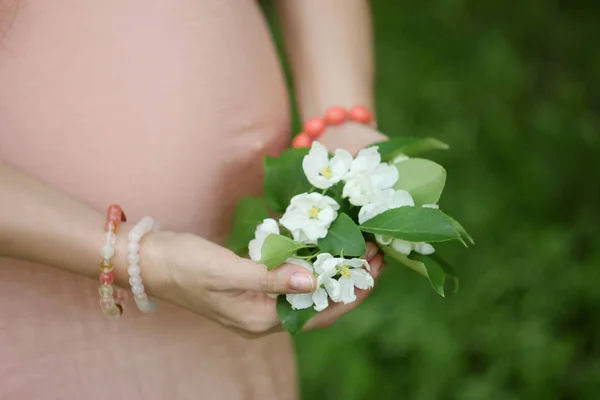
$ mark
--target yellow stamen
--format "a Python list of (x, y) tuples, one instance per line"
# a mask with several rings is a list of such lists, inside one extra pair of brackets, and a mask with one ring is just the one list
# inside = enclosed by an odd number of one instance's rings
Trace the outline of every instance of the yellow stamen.
[(320, 211), (317, 207), (314, 207), (309, 210), (309, 216), (312, 220), (313, 219), (317, 218)]
[(338, 268), (342, 277), (346, 278), (350, 278), (351, 274), (350, 273), (350, 269), (346, 266), (339, 266)]
[(330, 168), (329, 167), (325, 167), (321, 172), (321, 173), (326, 179), (330, 179), (332, 175), (332, 172)]

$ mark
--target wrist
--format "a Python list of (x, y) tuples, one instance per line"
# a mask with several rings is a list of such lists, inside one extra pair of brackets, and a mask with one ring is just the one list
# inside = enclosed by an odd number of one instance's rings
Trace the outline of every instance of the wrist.
[[(167, 294), (173, 285), (173, 278), (171, 274), (169, 256), (168, 252), (170, 239), (176, 233), (164, 231), (150, 231), (139, 241), (139, 264), (145, 290), (150, 296), (172, 301)], [(129, 287), (129, 276), (127, 271), (128, 263), (126, 259), (129, 240), (127, 239), (124, 244), (125, 266), (123, 270), (124, 287)]]
[(313, 141), (317, 140), (323, 135), (326, 130), (335, 129), (348, 124), (360, 124), (375, 127), (374, 117), (370, 108), (364, 105), (361, 104), (350, 107), (345, 107), (337, 105), (329, 107), (321, 116), (316, 116), (309, 119), (304, 122), (302, 132), (295, 136), (292, 142), (292, 147), (298, 148), (303, 147), (310, 147)]

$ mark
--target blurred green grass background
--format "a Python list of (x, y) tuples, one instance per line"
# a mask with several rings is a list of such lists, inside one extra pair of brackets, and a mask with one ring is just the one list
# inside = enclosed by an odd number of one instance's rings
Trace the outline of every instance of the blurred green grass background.
[[(598, 3), (531, 0), (520, 2), (460, 0), (373, 0), (377, 67), (377, 111), (381, 130), (391, 136), (434, 136), (450, 144), (452, 150), (433, 154), (431, 158), (446, 166), (449, 175), (441, 207), (462, 222), (477, 242), (469, 251), (457, 245), (437, 247), (457, 269), (461, 277), (461, 291), (448, 299), (438, 297), (423, 278), (406, 268), (390, 264), (370, 299), (329, 329), (299, 335), (296, 341), (303, 399), (414, 399), (598, 399), (600, 391), (600, 253), (596, 244), (600, 241), (600, 16)], [(274, 28), (276, 41), (281, 42), (268, 1), (264, 8)]]

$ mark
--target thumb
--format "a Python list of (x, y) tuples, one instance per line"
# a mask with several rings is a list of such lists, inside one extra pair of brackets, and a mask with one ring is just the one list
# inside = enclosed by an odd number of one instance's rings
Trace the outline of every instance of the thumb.
[(302, 267), (290, 264), (283, 264), (275, 269), (270, 271), (264, 266), (248, 260), (246, 265), (236, 271), (236, 277), (232, 283), (238, 289), (248, 290), (267, 293), (277, 293), (281, 294), (292, 293), (308, 293), (313, 291), (316, 286), (316, 281), (313, 273)]

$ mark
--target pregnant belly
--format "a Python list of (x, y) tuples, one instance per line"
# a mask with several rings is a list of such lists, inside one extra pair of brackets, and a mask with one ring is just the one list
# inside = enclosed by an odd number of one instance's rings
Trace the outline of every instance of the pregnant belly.
[[(19, 8), (9, 29), (0, 40), (0, 161), (15, 165), (102, 210), (113, 202), (121, 204), (132, 221), (146, 215), (154, 216), (164, 229), (193, 232), (220, 243), (226, 236), (232, 209), (241, 196), (259, 192), (263, 155), (279, 153), (288, 140), (287, 96), (275, 53), (262, 17), (254, 1), (192, 0), (163, 1), (129, 0), (78, 1), (70, 0), (28, 0)], [(97, 282), (40, 266), (0, 258), (0, 398), (27, 398), (70, 399), (85, 397), (90, 399), (123, 398), (158, 400), (168, 398), (295, 399), (294, 364), (286, 334), (253, 341), (246, 340), (201, 317), (165, 303), (154, 316), (141, 315), (129, 298), (125, 314), (117, 324), (109, 324), (98, 310)]]
[(16, 165), (101, 209), (114, 202), (121, 203), (133, 219), (150, 214), (162, 222), (164, 228), (191, 231), (220, 242), (226, 236), (230, 213), (240, 196), (258, 192), (260, 186), (262, 158), (266, 153), (277, 153), (286, 144), (288, 120), (285, 88), (274, 50), (258, 6), (251, 0), (234, 2), (184, 0), (169, 2), (149, 2), (140, 0), (89, 2), (62, 1), (48, 2), (38, 0), (19, 8), (0, 48), (0, 160)]

